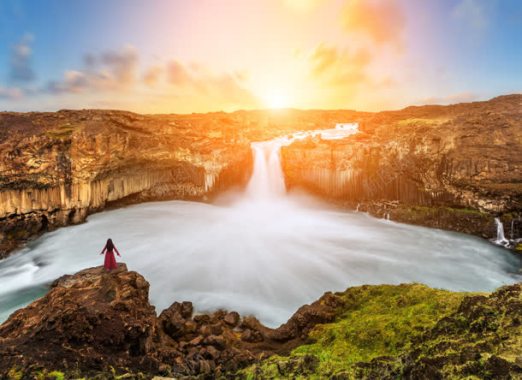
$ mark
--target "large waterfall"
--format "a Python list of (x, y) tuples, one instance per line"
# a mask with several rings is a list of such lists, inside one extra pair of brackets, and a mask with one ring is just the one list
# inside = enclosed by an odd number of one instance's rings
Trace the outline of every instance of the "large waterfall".
[(505, 250), (478, 238), (456, 233), (402, 224), (371, 217), (365, 214), (340, 211), (304, 194), (287, 194), (280, 162), (280, 147), (295, 140), (315, 136), (323, 138), (341, 138), (356, 131), (356, 124), (349, 124), (325, 131), (305, 132), (267, 142), (253, 144), (254, 172), (245, 192), (224, 194), (215, 204), (181, 201), (151, 202), (92, 215), (85, 224), (68, 227), (49, 233), (0, 263), (0, 320), (7, 318), (8, 314), (45, 292), (45, 286), (61, 275), (102, 264), (101, 249), (108, 236), (113, 239), (129, 269), (139, 271), (150, 283), (150, 297), (159, 312), (175, 301), (192, 300), (197, 310), (203, 311), (223, 308), (257, 316), (264, 323), (274, 326), (286, 321), (297, 308), (318, 298), (326, 291), (344, 290), (348, 286), (367, 284), (419, 282), (440, 288), (473, 291), (490, 291), (502, 285), (522, 280), (519, 271), (521, 261)]
[(280, 158), (280, 150), (282, 146), (286, 146), (297, 140), (316, 137), (329, 140), (340, 139), (344, 138), (357, 132), (358, 128), (358, 123), (350, 123), (348, 124), (337, 124), (335, 128), (316, 131), (298, 132), (291, 135), (264, 142), (257, 142), (252, 144), (254, 156), (254, 171), (247, 187), (246, 195), (253, 201), (267, 199), (282, 198), (286, 193), (284, 177), (281, 165)]

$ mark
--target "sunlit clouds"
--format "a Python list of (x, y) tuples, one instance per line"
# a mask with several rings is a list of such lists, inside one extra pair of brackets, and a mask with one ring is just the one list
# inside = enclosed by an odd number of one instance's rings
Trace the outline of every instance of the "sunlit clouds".
[[(0, 108), (8, 110), (56, 110), (62, 108), (121, 108), (144, 113), (178, 113), (267, 108), (343, 108), (375, 111), (431, 102), (446, 103), (461, 99), (482, 99), (509, 92), (519, 92), (522, 85), (521, 72), (514, 69), (522, 62), (521, 50), (501, 46), (519, 46), (514, 42), (522, 37), (522, 20), (502, 23), (501, 15), (513, 14), (522, 7), (517, 1), (449, 0), (414, 2), (403, 0), (305, 0), (221, 1), (205, 0), (194, 2), (159, 0), (153, 3), (142, 1), (105, 3), (98, 0), (83, 4), (65, 3), (43, 7), (21, 0), (17, 11), (10, 12), (8, 4), (1, 7), (5, 30), (11, 25), (8, 33), (0, 34), (3, 43), (0, 52), (5, 64), (0, 70)], [(52, 26), (40, 26), (39, 19), (62, 13)]]
[(353, 32), (362, 34), (373, 42), (380, 44), (390, 43), (399, 46), (402, 44), (402, 35), (406, 20), (403, 11), (400, 6), (398, 0), (381, 0), (377, 1), (367, 0), (348, 0), (342, 11), (342, 18), (343, 24), (347, 32), (351, 33)]

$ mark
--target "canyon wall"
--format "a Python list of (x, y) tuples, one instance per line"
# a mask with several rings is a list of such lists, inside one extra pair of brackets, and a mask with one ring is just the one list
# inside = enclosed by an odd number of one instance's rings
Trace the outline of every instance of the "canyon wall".
[(332, 111), (312, 110), (245, 111), (182, 115), (142, 115), (120, 111), (87, 110), (46, 113), (0, 113), (0, 258), (31, 238), (54, 228), (83, 221), (88, 214), (110, 207), (149, 200), (180, 199), (206, 200), (229, 186), (242, 186), (248, 181), (252, 168), (251, 142), (267, 140), (297, 131), (331, 128), (337, 123), (359, 122), (361, 132), (340, 141), (304, 140), (282, 149), (282, 161), (288, 187), (302, 187), (350, 208), (358, 208), (380, 217), (388, 216), (395, 220), (465, 232), (486, 237), (495, 236), (493, 216), (500, 215), (505, 223), (508, 236), (520, 236), (522, 225), (520, 220), (522, 175), (522, 95), (510, 95), (482, 102), (444, 106), (409, 107), (399, 111), (372, 113), (337, 110)]
[(349, 111), (239, 111), (232, 113), (219, 112), (204, 114), (176, 115), (142, 115), (120, 111), (88, 110), (74, 111), (64, 110), (59, 112), (39, 113), (0, 113), (0, 258), (29, 239), (60, 226), (82, 222), (91, 213), (110, 207), (150, 200), (187, 199), (206, 201), (219, 192), (231, 186), (242, 186), (248, 181), (252, 168), (251, 142), (266, 140), (299, 130), (328, 128), (337, 120), (356, 120), (368, 114)]
[(186, 199), (205, 200), (230, 185), (243, 185), (251, 173), (252, 159), (248, 141), (237, 141), (229, 137), (225, 138), (211, 128), (199, 131), (197, 127), (188, 128), (184, 125), (179, 126), (171, 120), (114, 111), (64, 111), (56, 113), (20, 114), (8, 113), (0, 114), (0, 123), (2, 130), (0, 164), (0, 257), (31, 237), (60, 226), (82, 222), (90, 213), (112, 206), (149, 200), (172, 199)]
[(350, 207), (391, 219), (470, 233), (490, 238), (497, 234), (492, 215), (501, 215), (507, 226), (512, 226), (515, 234), (520, 234), (521, 223), (519, 219), (522, 208), (522, 96), (512, 95), (481, 102), (448, 106), (409, 107), (400, 111), (378, 113), (360, 122), (360, 133), (342, 140), (307, 139), (282, 148), (282, 161), (288, 187), (302, 187)]

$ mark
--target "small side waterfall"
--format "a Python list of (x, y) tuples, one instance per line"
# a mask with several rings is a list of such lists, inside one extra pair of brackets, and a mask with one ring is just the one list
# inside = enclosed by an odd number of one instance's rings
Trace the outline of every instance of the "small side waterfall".
[(510, 241), (505, 237), (504, 231), (504, 227), (502, 221), (497, 217), (496, 216), (495, 221), (497, 228), (497, 236), (495, 240), (493, 241), (495, 244), (507, 247), (510, 245)]

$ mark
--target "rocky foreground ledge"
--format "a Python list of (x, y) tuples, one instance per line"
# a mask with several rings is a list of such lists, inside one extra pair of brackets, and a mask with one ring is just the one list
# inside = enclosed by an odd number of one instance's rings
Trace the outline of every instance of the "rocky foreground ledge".
[(45, 296), (13, 314), (0, 328), (0, 378), (101, 378), (151, 378), (155, 376), (182, 378), (278, 379), (282, 378), (385, 379), (428, 379), (472, 377), (501, 379), (522, 378), (522, 284), (506, 286), (489, 295), (474, 295), (437, 290), (416, 284), (393, 286), (388, 285), (355, 287), (339, 293), (327, 293), (310, 305), (302, 306), (287, 323), (276, 329), (267, 328), (253, 317), (242, 317), (236, 312), (217, 311), (211, 314), (194, 314), (191, 302), (175, 302), (158, 316), (148, 300), (149, 284), (142, 276), (120, 264), (117, 270), (107, 273), (99, 266), (57, 279)]

